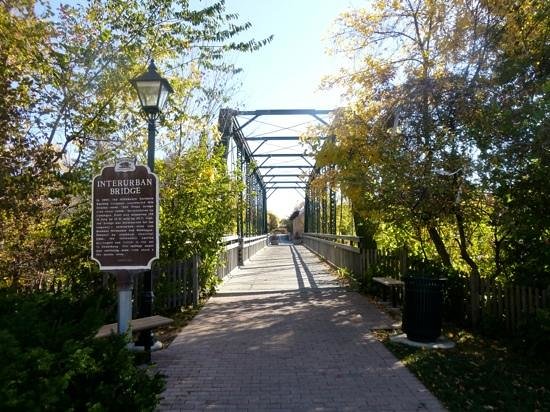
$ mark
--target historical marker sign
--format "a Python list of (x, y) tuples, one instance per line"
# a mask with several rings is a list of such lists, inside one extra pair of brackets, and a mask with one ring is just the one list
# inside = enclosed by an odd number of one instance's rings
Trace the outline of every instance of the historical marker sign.
[(115, 166), (103, 168), (101, 174), (94, 177), (92, 192), (92, 258), (99, 263), (101, 270), (117, 270), (150, 269), (153, 261), (159, 257), (158, 216), (159, 207), (158, 182), (157, 176), (149, 171), (148, 167), (135, 164), (134, 160), (124, 159), (117, 162)]

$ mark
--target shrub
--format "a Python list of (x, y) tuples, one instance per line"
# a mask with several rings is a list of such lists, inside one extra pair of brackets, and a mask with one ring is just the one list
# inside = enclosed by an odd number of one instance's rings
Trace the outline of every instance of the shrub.
[(545, 308), (536, 310), (535, 316), (530, 316), (518, 332), (515, 340), (518, 350), (525, 352), (529, 355), (546, 361), (550, 361), (550, 351), (548, 350), (550, 347), (550, 308)]
[(136, 366), (133, 354), (126, 349), (127, 342), (124, 337), (115, 336), (105, 339), (93, 339), (94, 334), (103, 322), (104, 315), (100, 308), (104, 303), (106, 296), (96, 295), (77, 301), (66, 295), (56, 295), (42, 292), (30, 294), (14, 294), (7, 291), (0, 291), (0, 365), (0, 410), (6, 411), (63, 410), (136, 410), (145, 411), (154, 409), (164, 385), (162, 378)]

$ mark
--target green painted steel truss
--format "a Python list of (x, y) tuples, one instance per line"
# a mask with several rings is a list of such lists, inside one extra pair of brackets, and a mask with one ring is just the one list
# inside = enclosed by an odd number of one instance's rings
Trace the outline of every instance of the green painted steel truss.
[[(267, 232), (267, 199), (277, 190), (296, 190), (305, 198), (306, 231), (322, 233), (336, 233), (336, 193), (331, 187), (323, 191), (310, 189), (310, 183), (315, 176), (324, 171), (316, 167), (313, 157), (304, 152), (303, 148), (299, 149), (300, 134), (290, 134), (296, 130), (292, 127), (281, 127), (273, 133), (257, 133), (256, 123), (263, 125), (270, 124), (259, 119), (274, 116), (291, 116), (312, 117), (314, 122), (326, 125), (331, 110), (297, 109), (241, 111), (229, 109), (221, 109), (218, 126), (222, 136), (222, 143), (225, 147), (229, 170), (236, 176), (242, 177), (245, 188), (239, 199), (237, 219), (237, 234), (241, 237), (263, 234)], [(283, 131), (284, 135), (274, 134)], [(279, 145), (275, 150), (273, 145)], [(285, 145), (289, 141), (291, 146)]]

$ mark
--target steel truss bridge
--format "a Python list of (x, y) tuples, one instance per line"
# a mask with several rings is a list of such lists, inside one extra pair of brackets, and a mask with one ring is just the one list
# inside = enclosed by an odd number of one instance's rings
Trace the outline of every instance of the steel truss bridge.
[[(281, 190), (298, 191), (304, 199), (305, 225), (304, 231), (314, 233), (336, 234), (336, 214), (337, 194), (335, 189), (327, 185), (323, 189), (311, 185), (314, 177), (327, 171), (317, 166), (312, 155), (305, 152), (300, 142), (300, 134), (296, 127), (308, 123), (313, 126), (318, 125), (327, 125), (331, 110), (296, 109), (241, 111), (223, 108), (220, 112), (218, 125), (226, 151), (230, 172), (242, 179), (245, 187), (238, 202), (237, 225), (237, 234), (240, 239), (267, 234), (267, 199), (274, 193)], [(282, 119), (295, 123), (290, 125), (276, 126), (272, 122)], [(275, 127), (275, 130), (265, 131), (265, 125)], [(323, 141), (328, 136), (316, 136)]]

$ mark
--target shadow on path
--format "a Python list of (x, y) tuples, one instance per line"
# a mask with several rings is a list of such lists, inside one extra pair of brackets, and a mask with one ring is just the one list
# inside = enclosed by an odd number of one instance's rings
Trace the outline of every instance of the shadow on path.
[(330, 273), (328, 267), (301, 245), (266, 247), (249, 261), (246, 270), (235, 271), (191, 323), (178, 335), (168, 349), (153, 353), (153, 359), (167, 379), (167, 388), (159, 408), (163, 411), (181, 410), (288, 411), (443, 411), (442, 406), (403, 365), (372, 336), (371, 329), (390, 326), (391, 320), (371, 305), (364, 297), (340, 287)]

